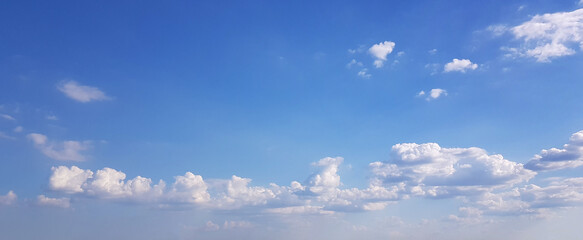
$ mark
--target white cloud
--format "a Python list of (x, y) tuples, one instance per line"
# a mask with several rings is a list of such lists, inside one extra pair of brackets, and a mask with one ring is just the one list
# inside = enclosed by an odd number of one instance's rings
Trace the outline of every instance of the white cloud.
[(387, 55), (391, 53), (395, 47), (395, 43), (390, 41), (385, 41), (380, 43), (376, 44), (369, 48), (369, 53), (375, 58), (374, 65), (378, 68), (382, 67), (384, 63), (387, 59)]
[(12, 121), (16, 121), (17, 120), (13, 117), (9, 115), (5, 114), (0, 114), (0, 117), (5, 119), (8, 120)]
[(22, 126), (18, 126), (14, 128), (13, 131), (19, 133), (17, 132), (22, 132), (23, 131), (23, 127)]
[(485, 150), (478, 148), (442, 148), (436, 143), (418, 144), (414, 143), (394, 144), (391, 153), (391, 162), (374, 162), (370, 164), (374, 184), (385, 185), (405, 184), (406, 191), (413, 195), (436, 197), (445, 196), (470, 195), (496, 188), (508, 187), (518, 183), (527, 181), (536, 175), (535, 172), (525, 169), (522, 164), (506, 160), (500, 155), (488, 155)]
[(15, 203), (16, 203), (17, 197), (17, 196), (13, 191), (9, 191), (6, 195), (0, 195), (0, 205), (11, 205)]
[(495, 36), (500, 36), (506, 33), (508, 30), (509, 29), (508, 26), (504, 25), (491, 25), (487, 27), (486, 30), (490, 32)]
[(175, 182), (172, 187), (172, 191), (170, 193), (170, 198), (175, 199), (181, 202), (201, 203), (206, 202), (210, 199), (210, 195), (207, 191), (207, 186), (203, 179), (201, 175), (196, 175), (188, 171), (184, 176), (175, 176)]
[(569, 143), (564, 145), (562, 149), (553, 148), (546, 150), (542, 150), (540, 154), (535, 155), (533, 159), (528, 162), (525, 167), (537, 171), (545, 171), (579, 167), (579, 166), (583, 165), (583, 130), (572, 135), (569, 140)]
[(38, 149), (46, 156), (53, 159), (63, 161), (83, 161), (87, 158), (81, 154), (81, 152), (90, 148), (90, 142), (88, 141), (81, 142), (77, 141), (65, 141), (58, 143), (52, 142), (48, 140), (47, 136), (37, 133), (32, 133), (27, 135), (27, 136), (34, 144), (37, 149)]
[(52, 174), (49, 181), (49, 185), (52, 190), (61, 191), (68, 193), (80, 193), (85, 191), (82, 187), (85, 187), (87, 179), (92, 178), (93, 174), (92, 170), (83, 170), (75, 166), (69, 168), (65, 166), (60, 166), (58, 167), (52, 167)]
[(518, 50), (520, 54), (513, 54), (516, 56), (523, 56), (535, 58), (539, 62), (550, 62), (552, 58), (572, 55), (577, 52), (569, 46), (578, 44), (579, 48), (583, 48), (583, 9), (579, 9), (571, 12), (565, 12), (549, 13), (541, 15), (536, 15), (530, 20), (510, 29), (515, 38), (524, 40), (524, 48)]
[[(446, 90), (442, 89), (431, 89), (429, 92), (428, 96), (425, 99), (428, 101), (434, 100), (442, 96), (447, 96), (448, 94)], [(420, 97), (427, 95), (426, 94), (426, 92), (422, 90), (415, 96)]]
[(477, 69), (478, 65), (474, 63), (473, 63), (468, 59), (458, 59), (454, 58), (451, 62), (447, 63), (444, 67), (444, 72), (449, 72), (456, 71), (464, 73), (468, 70), (473, 70)]
[(39, 195), (37, 198), (37, 204), (43, 206), (47, 206), (65, 208), (69, 208), (70, 206), (70, 199), (68, 198), (53, 198), (47, 197), (44, 195)]
[(56, 87), (68, 97), (77, 101), (84, 103), (92, 101), (101, 101), (111, 99), (106, 94), (97, 88), (90, 86), (80, 85), (75, 81), (69, 80), (71, 81), (62, 82)]
[(435, 55), (438, 51), (437, 49), (432, 49), (427, 52), (431, 55)]
[(369, 69), (365, 68), (363, 69), (360, 71), (359, 71), (357, 75), (360, 77), (367, 79), (371, 77), (372, 75), (367, 72), (368, 70)]
[(362, 62), (360, 62), (354, 59), (353, 59), (345, 66), (348, 68), (350, 68), (355, 65), (361, 67), (363, 66)]

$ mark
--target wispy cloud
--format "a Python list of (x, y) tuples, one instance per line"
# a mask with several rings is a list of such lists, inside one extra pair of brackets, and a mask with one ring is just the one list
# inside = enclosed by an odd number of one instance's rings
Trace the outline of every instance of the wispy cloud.
[(86, 150), (91, 146), (89, 141), (78, 142), (80, 141), (67, 141), (59, 142), (49, 141), (46, 135), (36, 133), (32, 133), (27, 135), (27, 136), (34, 144), (37, 149), (38, 149), (46, 156), (53, 159), (63, 161), (82, 161), (87, 160), (85, 156), (80, 153), (85, 150)]
[(41, 206), (59, 207), (62, 208), (69, 208), (70, 206), (70, 199), (68, 198), (53, 198), (47, 197), (44, 195), (39, 195), (37, 198), (37, 204)]
[(87, 102), (108, 100), (112, 99), (96, 87), (81, 85), (75, 81), (69, 80), (71, 81), (66, 81), (62, 82), (56, 87), (68, 97), (74, 100), (85, 103)]
[(0, 114), (0, 117), (4, 119), (12, 121), (16, 121), (17, 120), (13, 117), (9, 115), (5, 114)]

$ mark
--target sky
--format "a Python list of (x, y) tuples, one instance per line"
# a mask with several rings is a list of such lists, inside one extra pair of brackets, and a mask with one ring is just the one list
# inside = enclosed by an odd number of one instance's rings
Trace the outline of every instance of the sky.
[(0, 239), (10, 239), (429, 239), (579, 239), (583, 210), (583, 20), (583, 0), (496, 1), (130, 1), (3, 1), (0, 5)]

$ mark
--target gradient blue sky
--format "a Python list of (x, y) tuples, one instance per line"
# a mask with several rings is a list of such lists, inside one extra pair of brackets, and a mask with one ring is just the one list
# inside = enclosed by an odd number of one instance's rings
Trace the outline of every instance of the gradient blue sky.
[(428, 239), (501, 239), (577, 239), (580, 233), (574, 223), (581, 221), (583, 197), (583, 84), (583, 1), (392, 1), (296, 1), (290, 2), (256, 1), (234, 2), (198, 1), (4, 1), (0, 6), (0, 238), (11, 239), (275, 239)]

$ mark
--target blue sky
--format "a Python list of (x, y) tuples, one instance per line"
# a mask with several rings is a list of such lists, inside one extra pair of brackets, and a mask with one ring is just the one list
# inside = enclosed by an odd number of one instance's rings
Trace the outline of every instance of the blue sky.
[(573, 223), (581, 220), (583, 197), (583, 93), (583, 8), (583, 1), (490, 1), (482, 3), (463, 1), (369, 2), (245, 2), (185, 1), (167, 2), (7, 1), (0, 6), (0, 233), (6, 239), (106, 239), (318, 239), (353, 239), (360, 236), (369, 239), (487, 239), (505, 237), (520, 239), (577, 239), (579, 231)]

